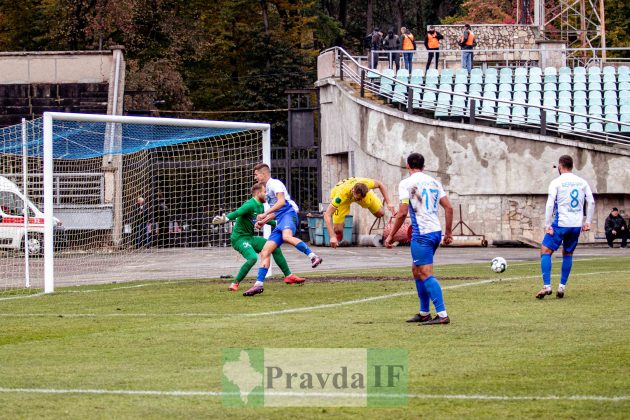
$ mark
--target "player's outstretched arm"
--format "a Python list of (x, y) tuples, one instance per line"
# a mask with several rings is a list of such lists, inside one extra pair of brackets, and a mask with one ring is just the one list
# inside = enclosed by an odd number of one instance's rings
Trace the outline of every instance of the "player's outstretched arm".
[(388, 237), (384, 241), (384, 245), (388, 248), (393, 248), (394, 236), (398, 231), (403, 224), (408, 212), (408, 199), (404, 199), (396, 213), (394, 220), (394, 224), (390, 233)]
[(396, 215), (396, 210), (393, 204), (390, 199), (386, 188), (382, 182), (374, 179), (375, 187), (379, 189), (383, 197), (385, 203), (388, 208), (393, 216)]
[(330, 240), (330, 244), (332, 248), (336, 248), (338, 245), (338, 241), (332, 225), (332, 216), (336, 209), (331, 203), (324, 214), (324, 220), (326, 225)]
[(451, 203), (447, 196), (443, 196), (439, 201), (440, 204), (443, 208), (445, 212), (445, 226), (444, 237), (443, 241), (445, 245), (450, 245), (453, 241), (452, 231), (453, 213), (453, 208)]

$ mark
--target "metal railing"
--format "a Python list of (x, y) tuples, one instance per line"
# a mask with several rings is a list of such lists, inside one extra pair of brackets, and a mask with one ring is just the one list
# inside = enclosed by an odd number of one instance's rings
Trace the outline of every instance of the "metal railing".
[[(366, 90), (386, 99), (388, 103), (395, 103), (412, 115), (416, 111), (432, 111), (435, 117), (453, 117), (470, 124), (477, 124), (482, 121), (493, 123), (498, 127), (522, 130), (533, 130), (542, 135), (556, 133), (561, 136), (570, 136), (576, 139), (589, 142), (598, 141), (608, 145), (630, 147), (630, 123), (594, 116), (588, 114), (570, 111), (564, 108), (535, 105), (496, 98), (490, 99), (475, 95), (432, 87), (421, 84), (411, 84), (383, 74), (378, 74), (378, 83), (366, 77), (369, 72), (376, 72), (361, 64), (340, 47), (334, 47), (321, 53), (332, 51), (336, 54), (336, 66), (340, 79), (349, 79), (360, 86), (360, 95), (364, 97)], [(627, 130), (627, 134), (599, 131), (590, 131), (588, 125), (584, 129), (574, 130), (573, 121), (577, 115), (580, 121), (585, 118), (586, 123), (599, 122), (603, 128), (609, 123), (617, 124), (621, 132)], [(561, 114), (570, 116), (570, 122), (547, 121), (547, 112), (560, 116)], [(495, 103), (492, 109), (487, 108), (477, 115), (477, 103), (483, 104), (484, 100)], [(524, 108), (524, 114), (514, 119), (511, 111), (515, 106)], [(450, 97), (461, 97), (465, 106), (452, 106)], [(385, 91), (380, 88), (384, 80), (390, 80), (393, 89)], [(436, 97), (434, 101), (423, 101), (427, 92), (434, 92)], [(504, 104), (509, 107), (510, 115), (502, 114), (498, 104)], [(439, 103), (439, 94), (447, 94), (448, 103)], [(533, 117), (527, 118), (530, 114), (539, 116), (539, 120)], [(396, 85), (404, 86), (396, 91)], [(530, 107), (538, 111), (529, 111)]]
[[(58, 173), (53, 175), (53, 196), (55, 205), (74, 205), (78, 206), (93, 205), (101, 205), (105, 204), (104, 173)], [(28, 182), (29, 199), (39, 206), (43, 201), (43, 174), (28, 174)], [(23, 190), (22, 174), (17, 173), (11, 174), (0, 174), (0, 175), (7, 178), (16, 184), (20, 190)]]

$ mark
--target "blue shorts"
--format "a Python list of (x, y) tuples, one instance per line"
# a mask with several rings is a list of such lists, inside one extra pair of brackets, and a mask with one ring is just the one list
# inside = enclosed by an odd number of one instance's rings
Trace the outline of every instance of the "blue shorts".
[(276, 243), (279, 248), (283, 244), (282, 232), (283, 230), (290, 229), (293, 235), (296, 233), (298, 220), (297, 215), (294, 211), (289, 211), (280, 216), (277, 220), (276, 226), (270, 235), (268, 240)]
[(581, 227), (560, 227), (552, 226), (554, 232), (553, 236), (549, 234), (546, 234), (541, 244), (555, 252), (559, 247), (561, 243), (565, 252), (573, 252), (576, 248), (581, 231)]
[(421, 235), (417, 238), (412, 239), (411, 244), (411, 253), (414, 266), (433, 264), (433, 257), (440, 244), (442, 235), (440, 230), (426, 234)]

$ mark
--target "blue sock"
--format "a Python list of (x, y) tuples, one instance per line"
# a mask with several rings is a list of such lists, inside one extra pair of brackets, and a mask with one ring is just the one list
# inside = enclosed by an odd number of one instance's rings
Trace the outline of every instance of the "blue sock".
[(308, 256), (308, 255), (312, 253), (311, 249), (307, 246), (305, 242), (302, 241), (295, 246), (296, 249)]
[(561, 269), (561, 275), (560, 284), (565, 285), (566, 285), (569, 276), (572, 268), (572, 255), (564, 255), (563, 258)]
[(430, 310), (430, 297), (428, 292), (423, 282), (419, 279), (415, 279), (416, 286), (418, 295), (420, 302), (420, 312), (428, 313)]
[(258, 268), (257, 281), (262, 282), (264, 282), (266, 276), (268, 271), (268, 268), (262, 267)]
[(550, 254), (541, 254), (541, 268), (543, 280), (545, 286), (551, 286), (551, 276), (552, 262)]
[(437, 280), (434, 276), (430, 276), (423, 282), (424, 286), (430, 297), (434, 305), (437, 312), (445, 311), (445, 306), (443, 298), (441, 286)]

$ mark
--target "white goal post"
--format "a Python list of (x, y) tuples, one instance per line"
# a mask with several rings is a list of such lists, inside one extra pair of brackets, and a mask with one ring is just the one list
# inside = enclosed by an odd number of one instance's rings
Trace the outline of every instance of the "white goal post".
[[(269, 164), (271, 159), (270, 124), (181, 119), (84, 114), (49, 112), (45, 112), (43, 118), (43, 192), (44, 222), (44, 293), (53, 293), (55, 286), (55, 251), (53, 242), (55, 225), (54, 212), (54, 182), (55, 170), (54, 165), (55, 149), (55, 142), (68, 134), (61, 130), (57, 131), (56, 125), (60, 122), (68, 122), (77, 123), (80, 130), (81, 124), (100, 123), (106, 124), (105, 136), (102, 140), (104, 150), (102, 151), (103, 159), (107, 156), (119, 153), (121, 149), (120, 145), (121, 141), (125, 141), (122, 126), (169, 127), (181, 129), (183, 133), (187, 129), (224, 129), (238, 131), (254, 131), (259, 132), (262, 140), (262, 152), (254, 156)], [(247, 192), (253, 181), (253, 176), (242, 182), (247, 185)], [(146, 138), (139, 140), (147, 142), (151, 141), (149, 132)], [(122, 183), (122, 175), (118, 175), (118, 181)], [(210, 154), (203, 159), (213, 159)], [(251, 167), (245, 169), (251, 174)], [(88, 147), (79, 143), (78, 147)], [(114, 188), (122, 188), (120, 184)]]

